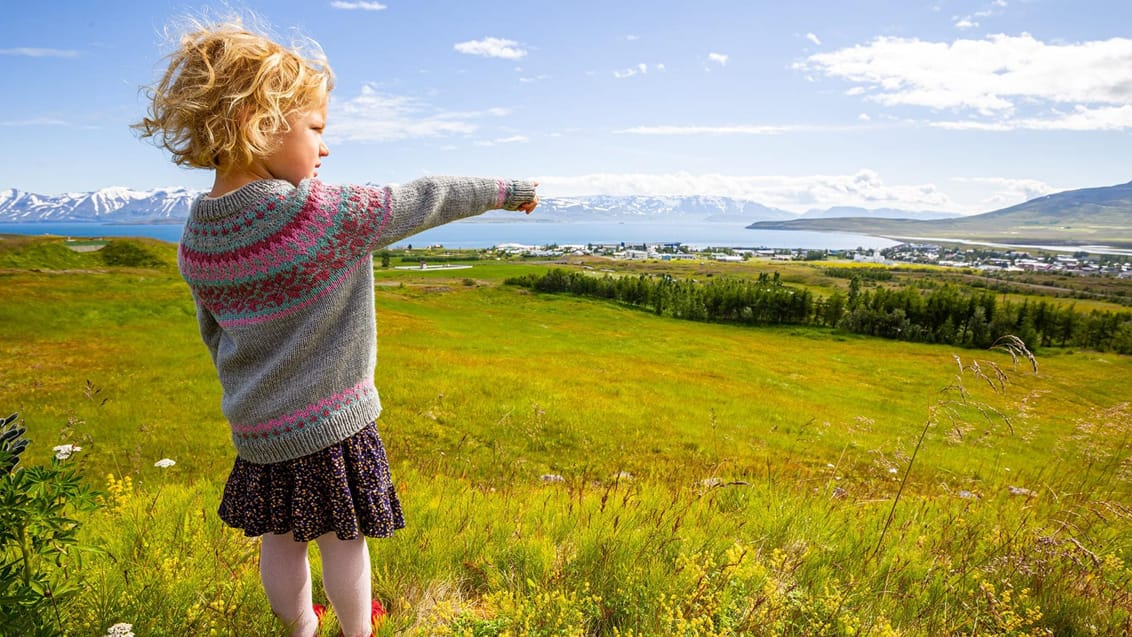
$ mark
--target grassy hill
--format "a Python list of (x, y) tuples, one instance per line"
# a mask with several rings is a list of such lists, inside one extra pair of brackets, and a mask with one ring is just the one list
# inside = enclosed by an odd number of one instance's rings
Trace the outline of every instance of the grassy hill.
[[(1037, 374), (1006, 355), (854, 337), (823, 329), (746, 328), (671, 320), (604, 302), (535, 294), (500, 283), (504, 278), (549, 267), (538, 263), (473, 262), (470, 271), (376, 271), (379, 343), (377, 381), (385, 407), (380, 423), (410, 526), (392, 540), (371, 542), (376, 591), (393, 611), (380, 635), (755, 635), (1121, 634), (1132, 628), (1132, 445), (1124, 380), (1132, 373), (1132, 357), (1052, 349), (1041, 356)], [(214, 372), (199, 338), (187, 289), (171, 267), (172, 245), (138, 243), (167, 266), (75, 265), (51, 247), (33, 243), (0, 251), (0, 357), (0, 410), (21, 412), (32, 440), (24, 463), (48, 464), (53, 446), (67, 441), (84, 447), (71, 461), (104, 493), (102, 509), (81, 516), (83, 545), (99, 549), (68, 577), (83, 578), (83, 589), (58, 603), (67, 634), (103, 636), (111, 623), (130, 622), (138, 635), (280, 635), (258, 585), (255, 543), (221, 526), (214, 513), (232, 456)], [(33, 253), (59, 259), (56, 269), (30, 266)], [(153, 466), (162, 457), (177, 461), (170, 469)]]
[(1048, 195), (997, 211), (955, 219), (923, 221), (856, 218), (798, 220), (779, 222), (758, 222), (748, 227), (758, 229), (838, 231), (903, 238), (937, 238), (985, 241), (1012, 244), (1037, 243), (1051, 245), (1107, 245), (1115, 247), (1132, 247), (1132, 183), (1107, 187), (1076, 190)]

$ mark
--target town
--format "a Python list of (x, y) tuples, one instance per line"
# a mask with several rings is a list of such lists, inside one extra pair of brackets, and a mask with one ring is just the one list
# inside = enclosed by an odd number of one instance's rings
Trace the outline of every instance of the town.
[(798, 261), (842, 260), (890, 265), (919, 264), (990, 271), (1025, 272), (1023, 271), (1132, 278), (1132, 252), (1115, 254), (1080, 251), (1070, 253), (1056, 252), (1046, 249), (1026, 249), (1005, 247), (940, 245), (928, 243), (904, 243), (881, 250), (860, 248), (848, 250), (774, 249), (758, 247), (697, 247), (676, 242), (637, 244), (628, 243), (530, 246), (512, 243), (496, 245), (495, 252), (510, 256), (544, 258), (555, 258), (569, 255), (584, 256), (601, 256), (623, 260), (702, 261), (740, 262), (751, 259)]

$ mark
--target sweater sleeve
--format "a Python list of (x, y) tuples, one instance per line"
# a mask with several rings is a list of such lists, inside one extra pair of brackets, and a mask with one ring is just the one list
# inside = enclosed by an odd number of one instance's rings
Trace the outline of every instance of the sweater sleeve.
[(496, 209), (516, 210), (522, 205), (535, 199), (535, 185), (532, 181), (461, 177), (426, 177), (403, 184), (378, 188), (366, 186), (344, 187), (343, 197), (346, 215), (353, 218), (357, 226), (370, 229), (370, 250), (380, 248), (427, 229)]

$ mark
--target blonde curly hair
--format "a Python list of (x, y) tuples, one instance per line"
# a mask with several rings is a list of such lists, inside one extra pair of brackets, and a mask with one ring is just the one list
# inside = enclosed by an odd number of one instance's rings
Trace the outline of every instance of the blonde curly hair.
[(150, 103), (147, 117), (131, 126), (143, 138), (151, 138), (154, 144), (169, 151), (177, 165), (199, 168), (223, 169), (247, 167), (258, 157), (268, 156), (273, 150), (279, 134), (289, 130), (289, 116), (321, 108), (333, 86), (333, 75), (325, 55), (316, 42), (306, 39), (287, 48), (265, 36), (247, 29), (239, 19), (208, 25), (194, 22), (168, 57), (169, 65), (160, 81), (144, 90)]

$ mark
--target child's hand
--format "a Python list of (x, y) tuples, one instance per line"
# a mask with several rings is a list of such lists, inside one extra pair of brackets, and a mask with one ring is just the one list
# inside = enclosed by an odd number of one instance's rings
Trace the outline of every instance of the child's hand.
[(534, 200), (523, 204), (518, 207), (518, 211), (524, 212), (524, 213), (529, 215), (537, 206), (539, 202), (537, 195)]
[[(520, 205), (516, 210), (523, 212), (528, 215), (536, 208), (539, 202), (539, 198), (536, 194), (533, 200), (529, 202)], [(536, 187), (538, 186), (538, 182), (533, 182)]]

